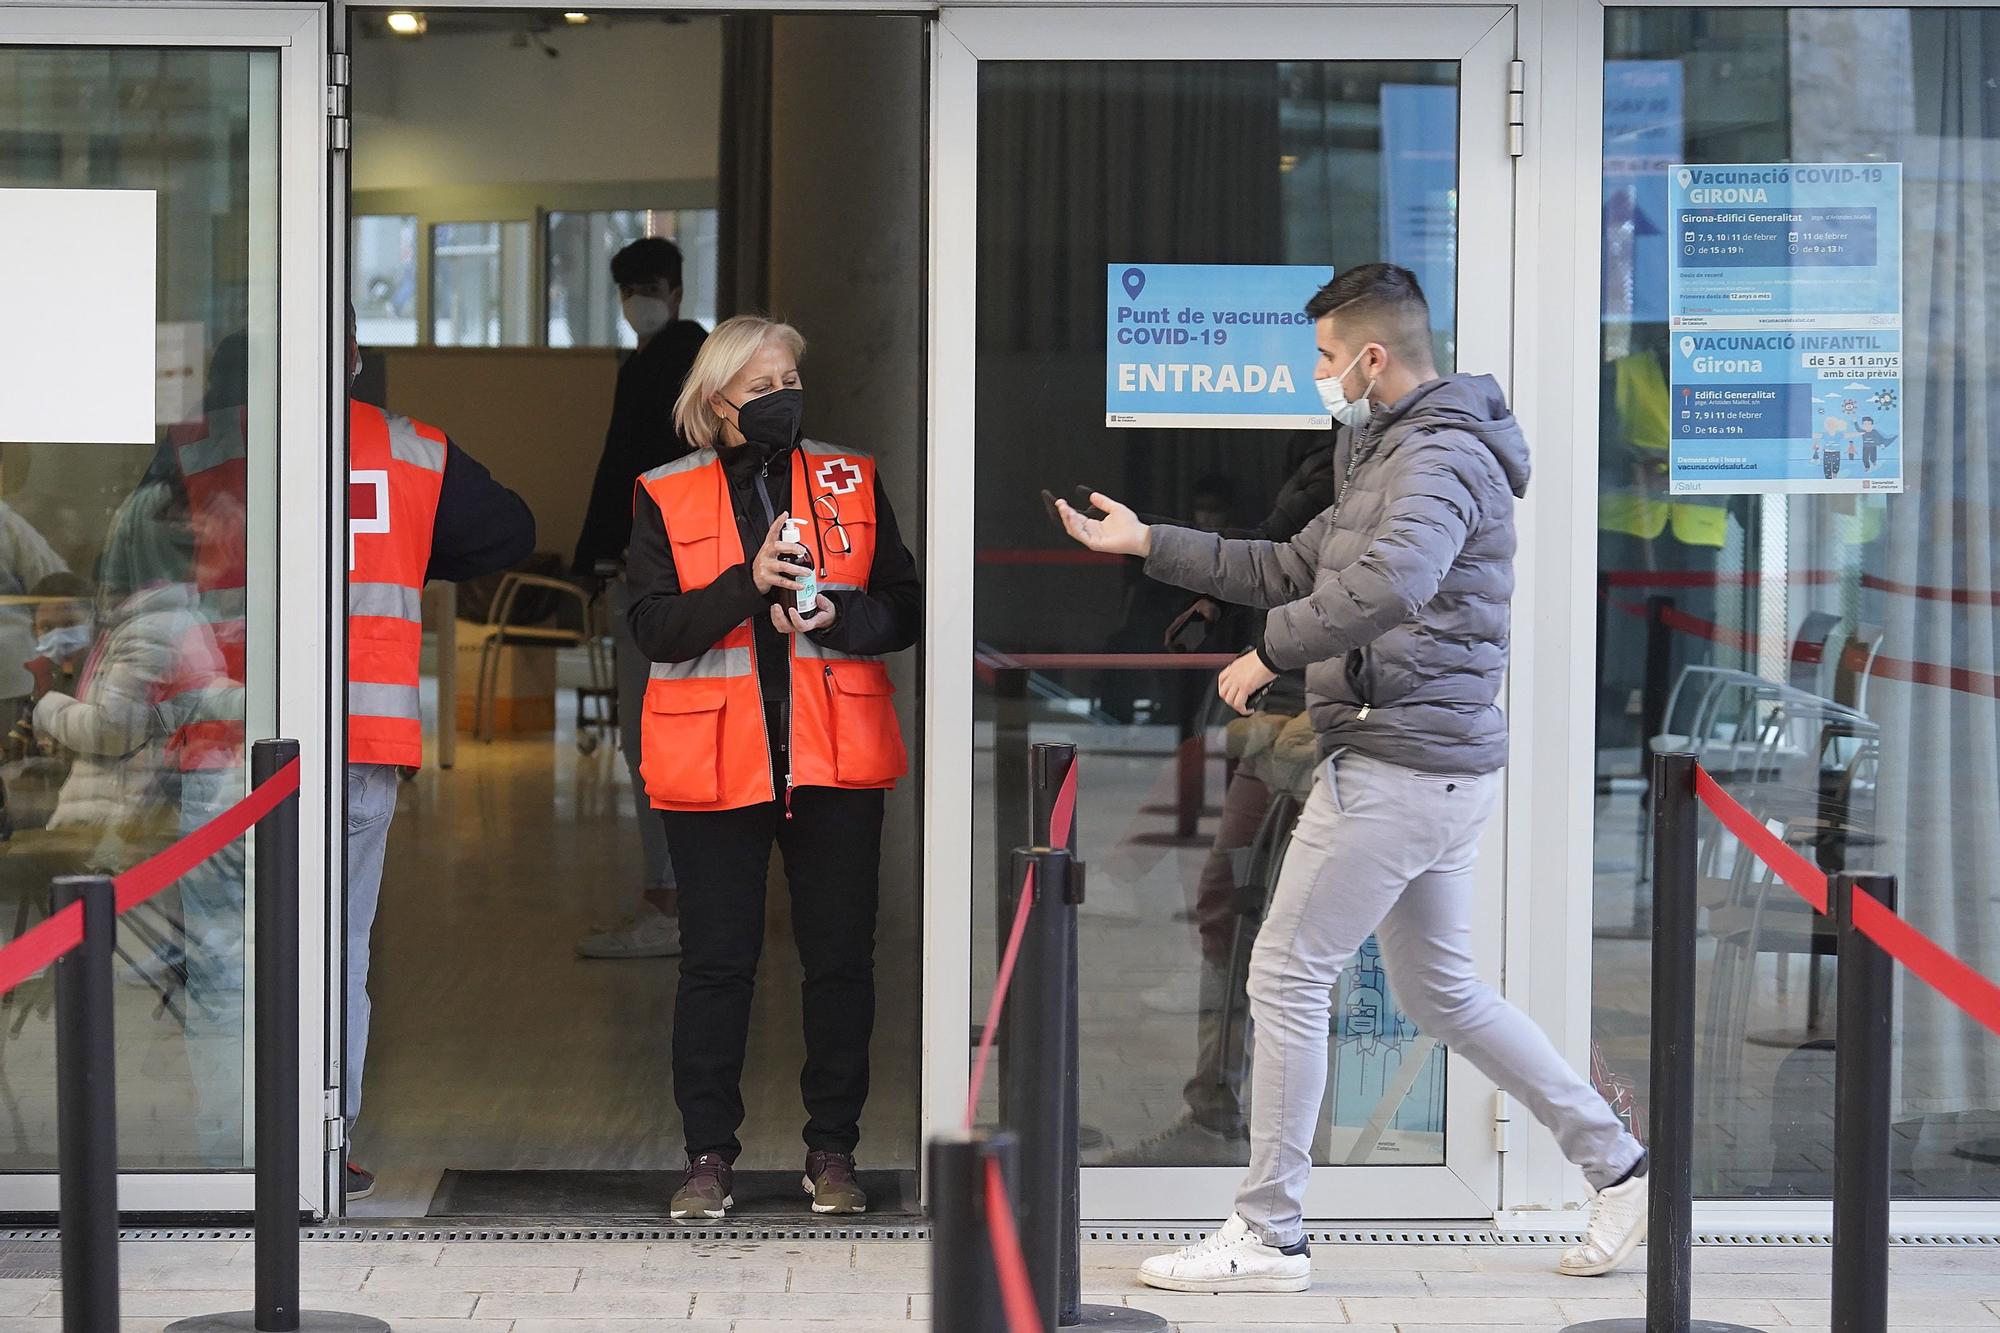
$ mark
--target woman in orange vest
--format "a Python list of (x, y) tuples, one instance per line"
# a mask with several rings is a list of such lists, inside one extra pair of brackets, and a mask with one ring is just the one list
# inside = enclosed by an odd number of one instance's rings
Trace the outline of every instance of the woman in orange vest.
[(675, 1008), (673, 1070), (690, 1167), (670, 1206), (674, 1218), (721, 1218), (728, 1210), (744, 1112), (739, 1087), (764, 926), (765, 877), (774, 840), (783, 854), (804, 981), (806, 1191), (819, 1214), (866, 1211), (853, 1160), (868, 1083), (874, 1008), (873, 955), (884, 795), (908, 769), (883, 656), (912, 646), (919, 630), (921, 595), (914, 563), (867, 454), (802, 438), (801, 335), (785, 324), (745, 316), (723, 322), (702, 346), (677, 401), (676, 424), (697, 451), (639, 477), (628, 566), (633, 636), (652, 662), (642, 726), (642, 778), (666, 829), (679, 890), (684, 953)]

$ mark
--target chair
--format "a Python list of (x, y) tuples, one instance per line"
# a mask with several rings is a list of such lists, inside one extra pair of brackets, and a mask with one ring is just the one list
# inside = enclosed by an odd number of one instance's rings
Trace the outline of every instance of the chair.
[[(475, 732), (487, 743), (495, 739), (494, 696), (498, 686), (500, 651), (508, 647), (548, 648), (583, 647), (589, 666), (591, 684), (578, 690), (578, 731), (580, 748), (595, 749), (595, 731), (609, 729), (615, 733), (615, 723), (601, 701), (615, 698), (602, 621), (601, 600), (572, 582), (548, 576), (514, 571), (504, 576), (482, 629), (479, 671), (476, 687)], [(516, 618), (525, 614), (521, 598), (524, 591), (538, 592), (557, 599), (557, 603), (575, 601), (577, 610), (576, 627), (525, 622)], [(587, 699), (599, 701), (599, 711), (593, 715), (586, 707)], [(588, 747), (583, 743), (586, 735), (593, 737)], [(535, 619), (551, 619), (547, 612)]]

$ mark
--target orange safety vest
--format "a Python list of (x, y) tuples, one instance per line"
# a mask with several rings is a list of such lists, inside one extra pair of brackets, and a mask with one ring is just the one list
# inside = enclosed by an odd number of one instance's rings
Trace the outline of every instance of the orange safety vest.
[(416, 767), (423, 759), (418, 680), (421, 645), (421, 594), (429, 561), (447, 454), (446, 436), (435, 428), (350, 400), (348, 640), (348, 762)]
[[(697, 658), (685, 662), (652, 664), (642, 721), (642, 777), (654, 808), (712, 812), (779, 800), (792, 786), (887, 789), (907, 772), (907, 755), (893, 707), (893, 687), (882, 659), (838, 653), (803, 634), (789, 635), (791, 774), (772, 773), (752, 620), (743, 621)], [(873, 563), (876, 537), (875, 462), (864, 454), (804, 440), (793, 453), (791, 495), (824, 592), (865, 592)], [(638, 484), (661, 510), (679, 587), (687, 592), (706, 586), (746, 559), (724, 468), (713, 449), (703, 449), (642, 475)], [(845, 554), (823, 550), (804, 497), (830, 497), (852, 548)]]
[(187, 772), (241, 766), (244, 737), (242, 686), (246, 668), (247, 431), (244, 407), (212, 410), (201, 423), (185, 423), (168, 429), (187, 496), (194, 551), (193, 580), (200, 623), (189, 630), (177, 646), (174, 667), (162, 685), (164, 710), (178, 722), (167, 747), (176, 769)]

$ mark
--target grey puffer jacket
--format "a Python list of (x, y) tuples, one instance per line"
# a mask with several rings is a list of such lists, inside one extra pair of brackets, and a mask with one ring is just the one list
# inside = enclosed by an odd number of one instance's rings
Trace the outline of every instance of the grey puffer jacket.
[(1322, 755), (1347, 747), (1374, 758), (1430, 773), (1474, 775), (1497, 770), (1506, 763), (1506, 723), (1497, 703), (1507, 661), (1516, 538), (1513, 511), (1529, 480), (1529, 449), (1497, 383), (1489, 376), (1456, 375), (1429, 382), (1378, 414), (1364, 431), (1344, 437), (1335, 461), (1344, 479), (1334, 504), (1289, 542), (1231, 541), (1186, 528), (1154, 527), (1146, 571), (1154, 578), (1233, 602), (1270, 608), (1260, 652), (1273, 670), (1305, 667), (1309, 709)]

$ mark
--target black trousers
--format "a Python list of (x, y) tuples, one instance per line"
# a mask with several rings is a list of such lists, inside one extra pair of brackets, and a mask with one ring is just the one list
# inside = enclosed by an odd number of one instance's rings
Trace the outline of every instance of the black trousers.
[(874, 948), (885, 792), (800, 787), (793, 792), (790, 820), (781, 801), (716, 813), (661, 811), (678, 884), (683, 949), (673, 1024), (673, 1075), (689, 1158), (713, 1152), (735, 1161), (744, 1114), (740, 1085), (765, 922), (766, 879), (773, 841), (781, 851), (792, 901), (793, 930), (804, 973), (802, 989), (805, 1060), (799, 1083), (808, 1118), (803, 1136), (808, 1149), (852, 1153), (859, 1139), (858, 1122), (869, 1092), (869, 1053), (875, 1011)]

